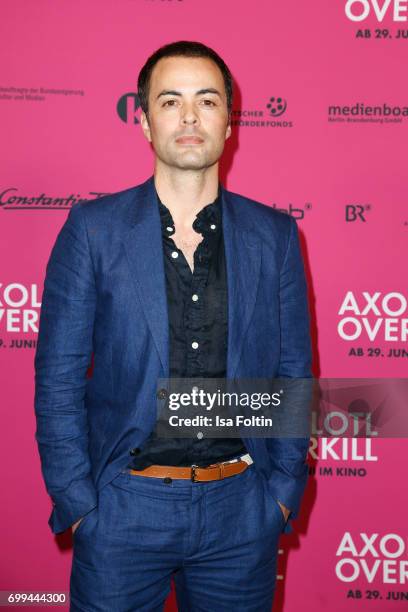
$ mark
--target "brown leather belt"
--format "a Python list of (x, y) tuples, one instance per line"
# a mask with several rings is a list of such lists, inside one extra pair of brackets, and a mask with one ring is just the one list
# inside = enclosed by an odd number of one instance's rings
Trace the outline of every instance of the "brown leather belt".
[(159, 478), (188, 479), (194, 482), (204, 482), (226, 478), (245, 471), (250, 466), (247, 462), (243, 460), (232, 462), (227, 462), (212, 464), (206, 467), (198, 467), (196, 464), (188, 467), (169, 466), (153, 465), (148, 467), (143, 470), (139, 470), (129, 469), (129, 474), (137, 476), (143, 476)]

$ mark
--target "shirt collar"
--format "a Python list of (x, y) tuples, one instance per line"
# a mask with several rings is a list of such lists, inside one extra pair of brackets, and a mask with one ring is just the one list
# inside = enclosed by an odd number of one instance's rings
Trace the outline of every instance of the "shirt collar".
[[(204, 235), (217, 235), (221, 230), (222, 221), (221, 200), (220, 187), (216, 199), (202, 208), (197, 214), (192, 226), (195, 231)], [(172, 236), (175, 231), (173, 219), (170, 210), (161, 201), (157, 193), (162, 230), (162, 234), (166, 236)]]

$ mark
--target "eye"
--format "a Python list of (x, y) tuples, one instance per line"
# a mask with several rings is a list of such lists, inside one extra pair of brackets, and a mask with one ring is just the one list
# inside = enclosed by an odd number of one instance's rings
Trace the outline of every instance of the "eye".
[(172, 99), (168, 100), (163, 103), (163, 106), (174, 106), (176, 102), (176, 100)]
[(210, 106), (215, 106), (215, 104), (213, 100), (208, 99), (204, 99), (201, 101), (205, 104), (203, 105)]

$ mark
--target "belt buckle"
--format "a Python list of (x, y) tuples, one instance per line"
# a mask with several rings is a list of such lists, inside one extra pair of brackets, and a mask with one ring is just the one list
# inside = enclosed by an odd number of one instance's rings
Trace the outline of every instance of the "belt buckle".
[(198, 482), (195, 479), (195, 468), (196, 468), (200, 467), (196, 464), (192, 464), (191, 467), (191, 482)]

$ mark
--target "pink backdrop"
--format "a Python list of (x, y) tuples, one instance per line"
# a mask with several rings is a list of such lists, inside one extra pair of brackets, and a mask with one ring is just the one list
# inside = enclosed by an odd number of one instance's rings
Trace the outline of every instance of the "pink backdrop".
[[(297, 216), (309, 281), (315, 356), (314, 375), (325, 377), (407, 377), (407, 276), (403, 272), (408, 230), (406, 151), (408, 120), (406, 80), (408, 29), (406, 0), (316, 0), (309, 2), (290, 0), (87, 0), (36, 0), (3, 0), (0, 7), (2, 69), (0, 80), (1, 166), (0, 183), (0, 328), (2, 435), (0, 450), (2, 474), (0, 590), (67, 591), (72, 551), (70, 535), (53, 537), (47, 523), (51, 505), (42, 481), (35, 439), (33, 360), (45, 267), (52, 246), (75, 198), (90, 198), (139, 184), (152, 173), (152, 156), (139, 126), (133, 96), (137, 75), (147, 55), (162, 44), (179, 39), (197, 39), (215, 48), (229, 64), (237, 81), (234, 135), (228, 144), (221, 177), (228, 188)], [(276, 610), (386, 611), (407, 609), (408, 575), (406, 457), (406, 439), (373, 440), (370, 447), (360, 438), (357, 453), (347, 459), (341, 451), (342, 440), (327, 457), (321, 443), (310, 453), (311, 477), (295, 533), (282, 537)], [(356, 309), (342, 311), (346, 296), (355, 298)], [(375, 308), (366, 306), (376, 293)], [(172, 596), (167, 609), (176, 610)]]

